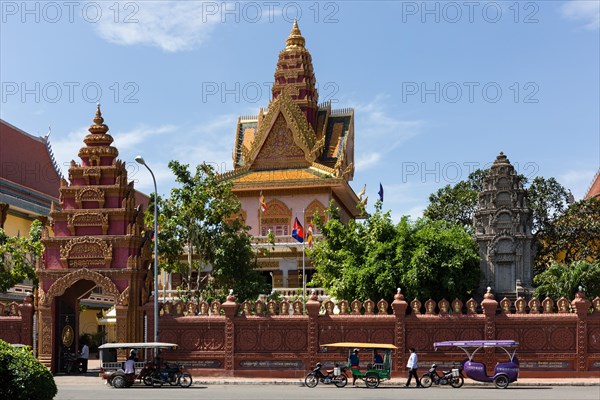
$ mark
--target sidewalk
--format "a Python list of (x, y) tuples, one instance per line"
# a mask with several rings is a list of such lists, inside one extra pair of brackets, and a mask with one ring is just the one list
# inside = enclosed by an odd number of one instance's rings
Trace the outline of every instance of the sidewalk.
[[(208, 385), (295, 385), (297, 386), (304, 385), (304, 380), (295, 378), (286, 379), (284, 378), (254, 378), (232, 377), (209, 377), (193, 376), (193, 384), (197, 386)], [(527, 378), (519, 379), (516, 383), (512, 383), (509, 387), (530, 386), (600, 386), (600, 377), (595, 378), (577, 378), (571, 379), (553, 378), (547, 379)], [(97, 376), (98, 371), (90, 370), (84, 375), (58, 375), (54, 377), (57, 384), (72, 385), (82, 385), (105, 384), (106, 381)], [(380, 386), (390, 386), (403, 387), (406, 378), (394, 378), (388, 381), (381, 382)], [(486, 383), (476, 382), (466, 378), (464, 386), (493, 385), (490, 383)], [(365, 386), (362, 382), (358, 386)], [(348, 387), (353, 386), (349, 383)]]

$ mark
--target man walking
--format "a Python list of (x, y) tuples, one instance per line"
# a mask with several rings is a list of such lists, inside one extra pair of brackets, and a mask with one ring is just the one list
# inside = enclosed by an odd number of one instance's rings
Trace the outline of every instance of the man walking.
[(416, 383), (417, 387), (422, 387), (417, 374), (418, 364), (418, 357), (415, 349), (416, 348), (413, 347), (409, 348), (410, 353), (411, 353), (407, 363), (408, 373), (408, 378), (405, 387), (409, 387), (412, 377), (414, 376)]

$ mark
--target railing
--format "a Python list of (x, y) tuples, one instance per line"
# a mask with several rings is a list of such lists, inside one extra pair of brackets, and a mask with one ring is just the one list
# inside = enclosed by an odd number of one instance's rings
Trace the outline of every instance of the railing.
[[(278, 287), (280, 288), (273, 288), (271, 293), (279, 293), (282, 298), (288, 300), (294, 300), (297, 298), (302, 298), (302, 288), (287, 287), (289, 288)], [(162, 302), (180, 300), (179, 294), (183, 291), (173, 290), (160, 290), (159, 298)], [(329, 299), (325, 288), (307, 288), (304, 294), (304, 298), (308, 299), (314, 290), (316, 292), (319, 301), (325, 301)], [(268, 296), (260, 294), (259, 299), (265, 300)]]

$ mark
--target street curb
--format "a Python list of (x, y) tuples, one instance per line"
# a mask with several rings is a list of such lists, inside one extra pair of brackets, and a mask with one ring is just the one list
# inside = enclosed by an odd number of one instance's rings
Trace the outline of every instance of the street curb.
[[(193, 384), (196, 385), (282, 385), (305, 386), (304, 381), (262, 381), (240, 380), (194, 380)], [(530, 387), (564, 386), (600, 386), (600, 380), (596, 382), (540, 382), (517, 382), (519, 383), (509, 385), (509, 388)], [(400, 389), (418, 389), (415, 387), (405, 388), (402, 383), (388, 382), (382, 382), (379, 386), (392, 387), (397, 387)], [(465, 381), (464, 387), (493, 386), (492, 383), (471, 382), (467, 383)], [(358, 388), (366, 388), (366, 386), (359, 385)]]

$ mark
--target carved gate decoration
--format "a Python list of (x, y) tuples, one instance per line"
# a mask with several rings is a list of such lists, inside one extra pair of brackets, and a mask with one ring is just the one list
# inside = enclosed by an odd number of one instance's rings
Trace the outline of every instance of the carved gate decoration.
[(46, 365), (55, 370), (59, 367), (59, 355), (64, 351), (75, 351), (77, 346), (79, 297), (95, 287), (101, 288), (103, 294), (114, 297), (117, 314), (117, 341), (141, 341), (143, 331), (143, 311), (141, 307), (148, 299), (152, 278), (149, 273), (150, 255), (150, 240), (143, 232), (143, 211), (140, 206), (136, 206), (133, 183), (128, 183), (125, 164), (117, 159), (118, 151), (112, 146), (113, 138), (109, 135), (98, 105), (97, 113), (87, 135), (84, 140), (85, 146), (80, 149), (81, 165), (72, 161), (69, 170), (70, 183), (63, 179), (60, 186), (61, 211), (56, 211), (52, 206), (50, 226), (55, 234), (50, 236), (47, 230), (43, 231), (44, 257), (38, 262), (37, 273), (40, 282), (36, 300), (39, 319), (38, 330), (39, 346), (38, 357)]

